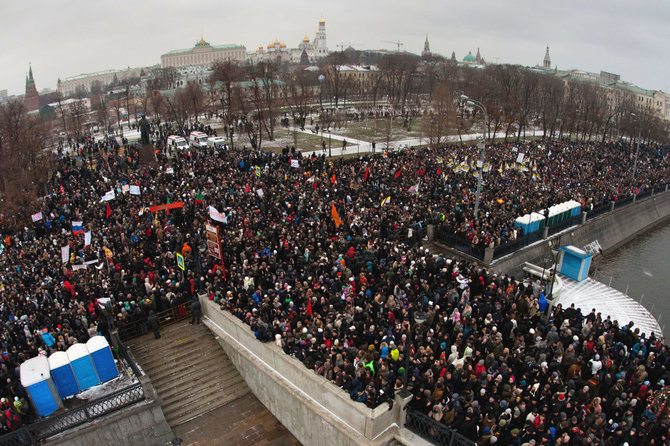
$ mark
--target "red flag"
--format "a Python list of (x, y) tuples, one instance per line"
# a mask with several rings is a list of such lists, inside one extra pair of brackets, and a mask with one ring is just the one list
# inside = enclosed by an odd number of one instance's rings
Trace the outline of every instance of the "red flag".
[(417, 175), (420, 176), (424, 175), (426, 171), (426, 168), (422, 168), (417, 171)]
[(318, 183), (318, 182), (316, 179), (314, 182), (314, 189), (317, 189)]
[(436, 174), (437, 172), (438, 177), (441, 173), (441, 168), (438, 168)]
[(401, 174), (402, 173), (402, 169), (398, 169), (394, 176), (394, 178), (398, 178)]
[(336, 181), (336, 176), (334, 173), (331, 179), (331, 183), (336, 183), (337, 179)]
[(109, 218), (111, 216), (112, 212), (112, 210), (109, 204), (110, 203), (107, 203), (106, 218)]
[(60, 187), (60, 192), (63, 194), (65, 194), (65, 191), (63, 186), (61, 182)]
[(366, 168), (366, 170), (364, 176), (364, 181), (366, 182), (368, 178), (369, 172), (369, 168)]
[(308, 301), (307, 308), (305, 313), (310, 316), (312, 315), (312, 310), (311, 301), (311, 297)]
[(244, 190), (244, 193), (249, 193), (250, 191), (250, 186), (247, 184)]

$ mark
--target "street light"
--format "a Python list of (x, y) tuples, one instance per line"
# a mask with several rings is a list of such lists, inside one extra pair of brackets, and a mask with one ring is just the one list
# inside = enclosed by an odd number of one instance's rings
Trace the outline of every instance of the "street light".
[[(409, 337), (412, 333), (412, 327), (410, 324), (410, 328), (405, 339), (404, 348), (405, 365), (404, 369), (403, 378), (403, 388), (400, 390), (399, 395), (402, 398), (406, 398), (412, 394), (407, 389), (409, 370), (410, 354), (409, 341)], [(427, 318), (427, 314), (419, 310), (414, 312), (410, 320), (412, 320), (419, 326), (425, 322)], [(414, 344), (414, 338), (411, 343)]]
[(329, 136), (328, 144), (329, 150), (329, 158), (332, 158), (331, 143), (331, 129), (329, 125), (327, 132), (328, 130)]
[(548, 242), (553, 254), (553, 249), (555, 246), (556, 250), (554, 257), (554, 262), (553, 273), (550, 287), (549, 292), (547, 298), (550, 302), (553, 300), (553, 293), (555, 281), (556, 274), (559, 272), (557, 271), (558, 265), (558, 257), (560, 252), (561, 240), (562, 234), (558, 234), (560, 235), (554, 240)]
[(486, 108), (481, 102), (471, 99), (465, 95), (461, 95), (460, 98), (468, 105), (472, 105), (478, 107), (484, 114), (485, 119), (483, 133), (483, 142), (477, 146), (480, 150), (480, 159), (477, 164), (479, 169), (476, 193), (476, 198), (474, 212), (474, 219), (478, 217), (482, 179), (483, 175), (483, 167), (485, 155), (486, 143), (486, 133), (488, 126), (488, 116)]
[(639, 152), (641, 133), (641, 127), (639, 119), (638, 120), (639, 116), (634, 113), (629, 114), (632, 116), (637, 124), (638, 130), (638, 137), (636, 142), (637, 142), (635, 154), (634, 163), (632, 175), (632, 179), (635, 180), (636, 176), (636, 170)]

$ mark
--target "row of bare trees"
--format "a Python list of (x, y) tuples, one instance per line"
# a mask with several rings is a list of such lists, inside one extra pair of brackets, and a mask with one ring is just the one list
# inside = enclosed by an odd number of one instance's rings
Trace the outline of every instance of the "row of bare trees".
[(50, 173), (51, 156), (45, 152), (48, 131), (47, 124), (40, 120), (38, 116), (27, 114), (22, 100), (14, 100), (0, 104), (0, 230), (19, 227), (24, 225), (26, 220), (37, 208), (38, 198), (45, 195)]
[[(243, 65), (228, 61), (218, 61), (213, 64), (208, 84), (190, 83), (175, 89), (178, 77), (175, 68), (155, 68), (146, 86), (146, 97), (132, 99), (129, 84), (119, 83), (123, 91), (113, 100), (101, 94), (95, 102), (100, 120), (107, 123), (108, 108), (113, 108), (119, 121), (120, 109), (124, 103), (129, 114), (140, 112), (175, 122), (180, 127), (204, 114), (221, 118), (228, 132), (235, 125), (258, 147), (266, 140), (274, 139), (276, 122), (287, 112), (294, 118), (303, 119), (316, 110), (324, 110), (324, 101), (336, 108), (349, 101), (367, 104), (370, 110), (382, 103), (404, 118), (404, 125), (410, 130), (415, 116), (422, 116), (422, 130), (431, 142), (442, 143), (448, 134), (468, 132), (474, 125), (483, 129), (485, 117), (477, 107), (460, 107), (459, 98), (463, 94), (482, 103), (487, 111), (486, 133), (491, 136), (502, 132), (506, 139), (519, 139), (538, 128), (546, 137), (585, 140), (603, 140), (623, 137), (636, 138), (638, 134), (646, 141), (667, 142), (669, 133), (668, 124), (648, 108), (639, 108), (633, 94), (623, 89), (572, 78), (559, 77), (555, 73), (509, 65), (489, 65), (482, 69), (463, 66), (442, 58), (421, 58), (409, 53), (389, 53), (375, 59), (376, 66), (352, 75), (350, 67), (362, 58), (360, 52), (346, 51), (329, 54), (319, 62), (318, 71), (301, 68), (286, 70), (272, 62)], [(322, 124), (333, 118), (331, 114), (323, 113)]]

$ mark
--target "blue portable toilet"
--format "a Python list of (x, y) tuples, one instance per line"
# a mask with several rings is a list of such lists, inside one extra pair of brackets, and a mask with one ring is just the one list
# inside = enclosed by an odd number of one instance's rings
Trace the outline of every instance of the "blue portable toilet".
[(86, 346), (98, 375), (100, 382), (105, 382), (117, 377), (119, 375), (109, 344), (104, 336), (94, 336), (87, 341)]
[(593, 255), (590, 253), (574, 246), (564, 246), (559, 248), (558, 271), (562, 274), (577, 281), (582, 281), (588, 277), (591, 260)]
[(73, 371), (81, 391), (100, 384), (100, 382), (95, 369), (91, 358), (85, 344), (74, 344), (66, 351)]
[(62, 402), (58, 394), (51, 378), (48, 360), (45, 356), (38, 356), (27, 360), (20, 365), (20, 380), (22, 385), (28, 392), (30, 398), (38, 412), (42, 416), (46, 417), (62, 407)]
[(48, 360), (52, 378), (55, 384), (61, 399), (64, 399), (74, 395), (80, 391), (79, 386), (73, 372), (67, 353), (62, 351), (58, 351), (49, 356)]

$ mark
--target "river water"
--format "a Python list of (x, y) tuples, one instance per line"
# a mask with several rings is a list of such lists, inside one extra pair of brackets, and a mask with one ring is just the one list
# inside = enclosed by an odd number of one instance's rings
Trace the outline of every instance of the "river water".
[(590, 272), (591, 277), (625, 293), (644, 305), (654, 316), (658, 321), (664, 332), (664, 336), (667, 344), (670, 334), (670, 222), (667, 222), (637, 237), (618, 249), (609, 253), (592, 265)]

